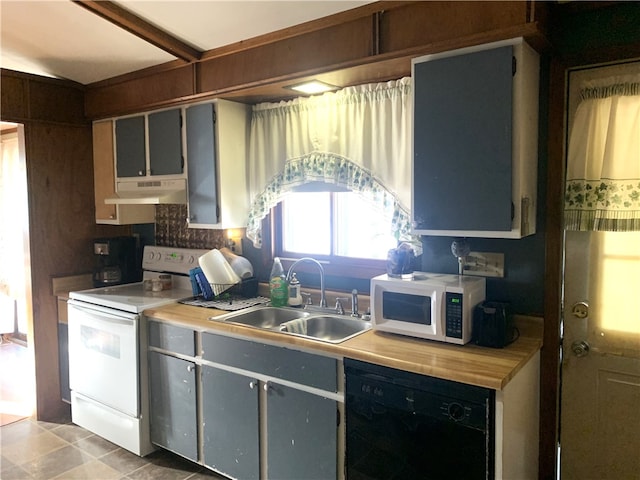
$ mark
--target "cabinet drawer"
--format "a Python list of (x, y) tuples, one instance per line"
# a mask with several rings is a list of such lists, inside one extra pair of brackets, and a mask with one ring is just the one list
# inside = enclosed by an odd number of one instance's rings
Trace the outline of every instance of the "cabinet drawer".
[(195, 357), (195, 333), (193, 330), (163, 323), (155, 321), (149, 321), (149, 346), (193, 357)]
[(304, 352), (295, 351), (290, 349), (212, 334), (204, 333), (202, 337), (202, 359), (226, 365), (313, 387), (335, 392), (337, 391), (337, 360)]

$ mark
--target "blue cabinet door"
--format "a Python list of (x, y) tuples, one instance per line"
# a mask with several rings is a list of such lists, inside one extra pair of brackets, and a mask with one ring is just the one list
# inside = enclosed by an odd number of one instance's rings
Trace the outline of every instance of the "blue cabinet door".
[(182, 174), (184, 169), (182, 150), (181, 109), (173, 109), (149, 114), (148, 119), (149, 152), (150, 174), (155, 176), (160, 175), (165, 175)]
[(324, 480), (337, 478), (337, 401), (289, 387), (273, 383), (268, 383), (267, 400), (267, 477), (271, 479), (288, 480)]
[(258, 380), (209, 366), (202, 366), (203, 451), (205, 465), (232, 478), (250, 480), (259, 478), (259, 409)]
[(513, 45), (414, 63), (414, 151), (413, 206), (414, 228), (418, 230), (451, 230), (510, 231), (512, 226), (512, 153)]
[(196, 378), (196, 368), (195, 363), (153, 351), (149, 353), (150, 395), (150, 419), (151, 441), (157, 445), (177, 453), (193, 461), (198, 461), (198, 453)]
[(145, 122), (144, 116), (135, 116), (116, 120), (115, 124), (116, 154), (116, 162), (117, 178), (146, 176)]
[(188, 166), (189, 214), (190, 222), (200, 224), (215, 224), (219, 222), (218, 215), (216, 168), (215, 108), (213, 104), (201, 104), (186, 108), (186, 134)]

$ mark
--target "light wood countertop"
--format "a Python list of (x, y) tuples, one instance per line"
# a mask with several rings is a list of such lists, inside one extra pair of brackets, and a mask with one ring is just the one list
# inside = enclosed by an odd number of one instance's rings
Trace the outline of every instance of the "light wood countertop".
[(145, 316), (202, 332), (206, 331), (251, 339), (293, 348), (339, 357), (346, 357), (412, 372), (498, 390), (502, 390), (520, 369), (532, 358), (542, 345), (542, 319), (530, 317), (517, 317), (516, 321), (521, 333), (520, 338), (502, 350), (468, 344), (463, 346), (418, 339), (371, 330), (339, 344), (334, 344), (208, 319), (228, 313), (219, 310), (179, 304), (172, 304), (167, 306), (149, 309), (144, 312)]

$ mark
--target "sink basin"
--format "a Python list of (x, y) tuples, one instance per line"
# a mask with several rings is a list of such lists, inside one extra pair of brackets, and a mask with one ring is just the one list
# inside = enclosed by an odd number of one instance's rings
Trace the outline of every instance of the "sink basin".
[(281, 331), (291, 334), (323, 341), (331, 343), (340, 343), (370, 329), (372, 323), (349, 317), (320, 315), (321, 316), (311, 316), (288, 322), (281, 325)]
[(245, 310), (225, 317), (223, 321), (264, 329), (278, 329), (282, 323), (296, 319), (310, 316), (307, 312), (298, 310), (273, 307), (260, 307), (255, 309)]
[(340, 343), (372, 328), (371, 323), (359, 319), (341, 315), (321, 314), (315, 314), (299, 309), (265, 306), (259, 306), (236, 312), (220, 317), (210, 317), (211, 320), (237, 324), (281, 333), (287, 335), (292, 335), (332, 343)]

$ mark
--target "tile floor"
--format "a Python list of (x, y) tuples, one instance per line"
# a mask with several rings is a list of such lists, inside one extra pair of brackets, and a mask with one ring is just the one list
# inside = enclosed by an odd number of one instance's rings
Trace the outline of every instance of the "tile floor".
[(122, 480), (219, 480), (225, 478), (167, 451), (159, 450), (143, 458), (137, 456), (67, 421), (56, 423), (37, 421), (32, 418), (28, 418), (0, 427), (0, 478), (4, 480), (49, 480), (53, 479)]

